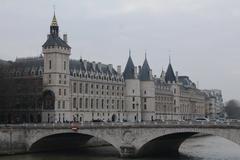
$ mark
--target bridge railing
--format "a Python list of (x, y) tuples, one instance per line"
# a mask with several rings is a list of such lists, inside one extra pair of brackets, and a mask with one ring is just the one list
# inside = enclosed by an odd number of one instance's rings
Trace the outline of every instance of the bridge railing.
[(143, 122), (94, 122), (74, 123), (40, 123), (32, 124), (34, 123), (16, 124), (0, 124), (0, 128), (12, 127), (35, 128), (72, 128), (72, 129), (76, 128), (76, 129), (88, 127), (126, 127), (130, 126), (132, 127), (137, 126), (135, 127), (144, 126), (154, 126), (165, 127), (169, 126), (180, 127), (194, 126), (199, 127), (220, 126), (218, 127), (231, 126), (239, 126), (240, 128), (240, 123), (238, 122), (210, 122), (200, 121), (202, 122), (196, 121), (145, 121)]

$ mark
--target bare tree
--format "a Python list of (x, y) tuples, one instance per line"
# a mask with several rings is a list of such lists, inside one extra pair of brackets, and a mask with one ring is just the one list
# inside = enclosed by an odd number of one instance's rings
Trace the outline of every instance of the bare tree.
[(229, 119), (240, 119), (240, 102), (237, 100), (231, 100), (227, 102), (225, 106), (225, 110)]

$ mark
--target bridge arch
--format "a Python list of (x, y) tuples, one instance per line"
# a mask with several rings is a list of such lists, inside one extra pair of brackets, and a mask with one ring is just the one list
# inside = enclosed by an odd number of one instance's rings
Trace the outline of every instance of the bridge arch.
[[(103, 136), (103, 134), (99, 134), (99, 132), (95, 131), (87, 130), (81, 131), (83, 130), (74, 131), (70, 130), (66, 132), (66, 129), (60, 130), (46, 130), (42, 129), (44, 130), (30, 131), (29, 136), (27, 140), (27, 152), (47, 151), (51, 151), (51, 146), (55, 150), (61, 149), (62, 148), (57, 148), (64, 145), (64, 149), (78, 149), (75, 147), (80, 147), (88, 142), (91, 138), (95, 137), (101, 139), (109, 144), (115, 148), (118, 152), (120, 155), (120, 149), (117, 143), (115, 142), (113, 137), (109, 136)], [(43, 149), (42, 150), (43, 143), (48, 143), (48, 147)], [(50, 143), (54, 141), (57, 143)], [(35, 136), (30, 136), (33, 135)]]
[(139, 156), (156, 155), (160, 155), (171, 152), (171, 154), (178, 153), (179, 148), (184, 141), (189, 138), (193, 135), (200, 133), (207, 134), (220, 137), (228, 140), (239, 145), (240, 145), (240, 138), (239, 134), (236, 130), (232, 129), (226, 130), (225, 128), (224, 130), (215, 128), (216, 129), (198, 128), (188, 128), (174, 129), (170, 128), (172, 129), (168, 129), (160, 131), (153, 131), (151, 135), (140, 142), (137, 142), (135, 146), (136, 146), (136, 155)]

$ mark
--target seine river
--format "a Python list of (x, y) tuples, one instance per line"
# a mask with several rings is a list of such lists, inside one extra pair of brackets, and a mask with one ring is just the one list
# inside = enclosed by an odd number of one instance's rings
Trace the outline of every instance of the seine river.
[[(162, 160), (240, 160), (240, 147), (233, 143), (224, 139), (217, 137), (208, 136), (208, 137), (193, 138), (188, 140), (184, 142), (180, 149), (181, 155), (177, 157), (167, 157), (149, 158), (151, 157), (145, 158), (138, 158), (133, 160), (153, 160), (157, 159)], [(0, 157), (0, 160), (122, 160), (117, 155), (116, 151), (111, 147), (99, 147), (101, 148), (89, 149), (83, 153), (71, 152), (63, 153), (65, 152), (46, 153), (28, 154), (24, 155), (8, 156)]]

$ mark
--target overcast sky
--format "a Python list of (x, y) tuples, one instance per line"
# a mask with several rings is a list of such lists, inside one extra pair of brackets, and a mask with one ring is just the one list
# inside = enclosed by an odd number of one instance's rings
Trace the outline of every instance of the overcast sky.
[(223, 90), (224, 101), (234, 98), (240, 99), (240, 26), (240, 0), (41, 0), (37, 1), (29, 0), (0, 0), (0, 48), (0, 59), (9, 60), (15, 60), (16, 57), (37, 56), (41, 54), (41, 46), (46, 40), (47, 35), (49, 32), (49, 26), (53, 16), (53, 5), (56, 5), (56, 14), (61, 34), (67, 33), (70, 46), (72, 47), (71, 59), (78, 59), (81, 57), (90, 61), (100, 61), (107, 64), (122, 65), (122, 71), (127, 61), (129, 47), (132, 51), (132, 57), (135, 65), (141, 65), (144, 60), (144, 53), (147, 49), (147, 57), (154, 74), (159, 76), (162, 68), (166, 69), (168, 64), (168, 56), (171, 55), (173, 69), (179, 71), (179, 75), (187, 75), (195, 82), (199, 81), (199, 87), (210, 89), (215, 88)]

